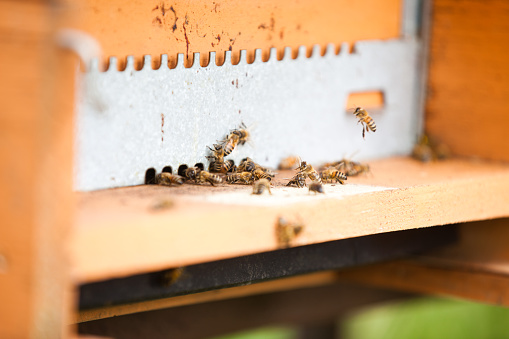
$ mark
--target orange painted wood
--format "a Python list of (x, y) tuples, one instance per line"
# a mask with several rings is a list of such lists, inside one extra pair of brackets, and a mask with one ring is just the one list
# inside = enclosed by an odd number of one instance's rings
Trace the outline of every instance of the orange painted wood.
[(152, 55), (156, 60), (162, 54), (169, 54), (172, 64), (176, 59), (176, 53), (185, 53), (192, 64), (192, 52), (202, 52), (202, 63), (208, 64), (208, 51), (218, 51), (217, 62), (222, 65), (225, 51), (231, 50), (237, 60), (241, 49), (248, 49), (248, 59), (253, 61), (255, 48), (264, 50), (264, 58), (268, 58), (269, 48), (276, 47), (282, 57), (283, 47), (290, 46), (296, 53), (296, 48), (303, 45), (309, 48), (316, 44), (324, 46), (329, 43), (336, 44), (368, 39), (386, 39), (399, 37), (402, 13), (402, 0), (373, 1), (369, 0), (350, 1), (346, 0), (335, 1), (329, 0), (310, 1), (288, 0), (274, 2), (269, 0), (255, 1), (230, 0), (204, 1), (166, 0), (132, 1), (111, 0), (113, 1), (85, 0), (78, 8), (83, 23), (69, 22), (68, 26), (85, 31), (94, 37), (102, 45), (105, 61), (110, 56), (120, 57), (120, 67), (123, 67), (126, 55), (134, 55), (140, 68), (143, 55)]
[(509, 122), (509, 65), (506, 58), (509, 53), (509, 2), (502, 0), (470, 0), (466, 1), (444, 0), (435, 0), (433, 4), (430, 46), (428, 94), (426, 106), (426, 130), (433, 137), (447, 144), (455, 154), (477, 156), (488, 159), (509, 160), (509, 141), (506, 137), (506, 129)]
[[(458, 159), (437, 163), (423, 164), (408, 158), (394, 158), (370, 162), (372, 175), (349, 179), (346, 185), (359, 184), (392, 188), (388, 190), (353, 195), (340, 199), (312, 196), (298, 202), (265, 206), (249, 204), (243, 205), (206, 201), (220, 193), (240, 193), (249, 196), (252, 187), (239, 185), (216, 187), (186, 185), (179, 187), (142, 186), (91, 192), (79, 193), (76, 226), (76, 236), (72, 246), (75, 264), (74, 273), (81, 283), (161, 269), (273, 250), (278, 248), (275, 233), (276, 223), (280, 215), (291, 220), (299, 220), (305, 225), (302, 233), (292, 245), (303, 245), (392, 231), (509, 216), (509, 166), (501, 164), (476, 162)], [(274, 191), (282, 188), (291, 173), (282, 171), (276, 179)], [(166, 210), (156, 210), (152, 206), (170, 199), (174, 206)]]
[(48, 3), (0, 1), (0, 91), (2, 98), (0, 113), (0, 160), (0, 212), (2, 224), (0, 228), (0, 338), (62, 338), (69, 334), (67, 323), (71, 308), (72, 289), (70, 279), (67, 246), (71, 227), (73, 203), (71, 185), (72, 164), (73, 68), (76, 64), (76, 59), (67, 53), (56, 50), (53, 35), (57, 21)]
[(127, 304), (103, 307), (94, 309), (79, 311), (74, 322), (78, 323), (107, 318), (123, 315), (181, 306), (235, 298), (245, 297), (250, 295), (254, 295), (284, 291), (296, 289), (314, 287), (332, 284), (338, 280), (338, 276), (336, 272), (328, 271), (269, 281), (247, 285), (197, 293), (186, 295)]

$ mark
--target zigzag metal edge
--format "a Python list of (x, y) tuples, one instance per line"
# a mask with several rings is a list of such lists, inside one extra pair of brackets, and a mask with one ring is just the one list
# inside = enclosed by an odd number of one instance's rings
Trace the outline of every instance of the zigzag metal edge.
[(220, 65), (215, 62), (217, 53), (213, 51), (208, 53), (207, 65), (201, 65), (200, 59), (201, 53), (198, 52), (192, 53), (193, 57), (188, 59), (188, 64), (185, 63), (185, 57), (183, 53), (177, 53), (177, 63), (171, 68), (168, 55), (163, 53), (160, 57), (160, 66), (155, 69), (152, 65), (152, 55), (144, 55), (141, 68), (135, 67), (135, 60), (134, 56), (127, 56), (124, 70), (118, 68), (118, 58), (114, 56), (108, 58), (109, 62), (101, 65), (99, 58), (92, 59), (85, 68), (84, 72), (114, 72), (137, 71), (155, 71), (163, 69), (174, 69), (185, 68), (192, 69), (231, 66), (236, 66), (240, 64), (246, 64), (274, 62), (292, 60), (335, 57), (355, 53), (354, 45), (345, 42), (338, 45), (332, 43), (327, 45), (325, 50), (319, 45), (314, 45), (309, 54), (307, 46), (301, 46), (296, 50), (296, 54), (293, 53), (294, 50), (290, 47), (285, 47), (283, 51), (283, 55), (281, 59), (278, 58), (278, 51), (276, 47), (269, 50), (269, 57), (265, 62), (262, 57), (263, 49), (255, 49), (254, 58), (251, 63), (247, 57), (247, 50), (240, 50), (240, 56), (238, 62), (234, 63), (231, 51), (224, 51), (224, 63)]

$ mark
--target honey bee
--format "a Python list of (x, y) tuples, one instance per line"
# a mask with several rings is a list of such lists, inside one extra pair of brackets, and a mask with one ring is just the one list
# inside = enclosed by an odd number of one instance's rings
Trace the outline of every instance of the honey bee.
[(266, 172), (264, 171), (260, 168), (256, 168), (256, 169), (252, 171), (252, 173), (256, 180), (263, 179), (267, 179), (265, 180), (271, 181), (272, 177), (274, 177), (274, 175)]
[(323, 187), (321, 183), (319, 182), (314, 182), (309, 185), (309, 193), (312, 192), (316, 195), (318, 193), (325, 193), (323, 189)]
[(192, 180), (196, 182), (196, 176), (200, 169), (196, 167), (190, 167), (186, 169), (184, 173), (184, 177), (188, 180)]
[(155, 178), (156, 184), (161, 185), (170, 186), (173, 184), (178, 185), (182, 185), (184, 182), (184, 177), (177, 175), (172, 174), (167, 172), (165, 172), (158, 174)]
[(239, 138), (238, 144), (240, 145), (244, 145), (248, 140), (250, 135), (245, 124), (242, 122), (239, 128), (240, 129), (233, 130), (232, 133), (236, 134)]
[(224, 173), (228, 172), (229, 167), (228, 166), (224, 161), (225, 160), (221, 157), (208, 156), (208, 157), (210, 161), (208, 169), (210, 173)]
[(238, 167), (238, 171), (242, 171), (251, 172), (256, 169), (257, 165), (258, 166), (251, 158), (247, 157), (248, 158), (244, 158), (240, 163)]
[(171, 269), (164, 272), (161, 278), (161, 283), (164, 287), (168, 287), (172, 285), (180, 279), (184, 273), (184, 269), (183, 267), (179, 267), (177, 268)]
[(197, 176), (197, 182), (203, 183), (208, 182), (213, 186), (216, 184), (222, 183), (223, 179), (219, 176), (215, 174), (212, 174), (206, 171), (203, 170), (199, 172)]
[(433, 142), (426, 134), (420, 137), (418, 143), (414, 147), (412, 151), (412, 157), (422, 162), (428, 162), (434, 160), (442, 160), (448, 158), (450, 154), (449, 148), (445, 144)]
[(237, 167), (235, 166), (235, 162), (233, 160), (229, 159), (225, 162), (225, 163), (227, 171), (225, 172), (229, 172), (233, 173), (237, 171)]
[(330, 180), (334, 182), (335, 179), (335, 181), (341, 183), (339, 184), (344, 184), (344, 180), (347, 180), (347, 176), (342, 172), (333, 167), (331, 167), (322, 171), (320, 174), (321, 179), (326, 183)]
[(297, 156), (290, 156), (281, 160), (281, 161), (278, 166), (278, 169), (281, 170), (288, 170), (292, 169), (297, 165), (299, 164), (300, 160), (301, 159)]
[(224, 145), (222, 146), (224, 151), (224, 156), (228, 156), (235, 148), (239, 142), (240, 138), (239, 133), (238, 133), (234, 131), (228, 135), (225, 141), (224, 140)]
[(211, 152), (212, 151), (214, 157), (217, 158), (224, 158), (225, 154), (224, 154), (225, 152), (223, 146), (219, 144), (215, 144), (213, 145), (214, 149), (213, 149), (208, 146), (207, 146)]
[(288, 186), (296, 186), (299, 188), (305, 187), (306, 185), (306, 178), (304, 174), (302, 173), (298, 173), (285, 185)]
[(248, 184), (252, 184), (254, 181), (254, 177), (252, 173), (250, 172), (242, 172), (238, 173), (234, 173), (226, 176), (226, 181), (230, 184), (239, 183)]
[(322, 181), (320, 176), (318, 172), (314, 169), (312, 165), (308, 165), (304, 160), (299, 166), (297, 169), (299, 169), (299, 173), (301, 173), (305, 175), (310, 179), (317, 182), (321, 183)]
[(261, 195), (265, 190), (266, 189), (268, 190), (269, 194), (272, 194), (270, 190), (270, 184), (269, 180), (265, 179), (261, 179), (259, 180), (254, 182), (253, 186), (253, 190), (252, 194)]
[(290, 247), (292, 241), (303, 231), (304, 227), (303, 223), (292, 223), (288, 222), (283, 218), (279, 216), (276, 226), (276, 236), (278, 244), (280, 248), (286, 248)]
[(356, 107), (353, 113), (359, 120), (358, 123), (361, 123), (363, 128), (362, 133), (364, 139), (365, 137), (365, 132), (367, 132), (370, 130), (373, 132), (377, 131), (376, 130), (376, 125), (373, 119), (370, 117), (368, 112), (364, 109), (360, 107)]

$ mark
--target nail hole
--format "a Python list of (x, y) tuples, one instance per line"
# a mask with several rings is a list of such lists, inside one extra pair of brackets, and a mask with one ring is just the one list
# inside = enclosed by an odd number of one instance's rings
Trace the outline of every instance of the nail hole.
[(188, 169), (188, 166), (184, 164), (182, 165), (180, 165), (178, 169), (178, 175), (183, 176), (185, 176), (185, 170)]
[(172, 167), (170, 166), (165, 166), (162, 170), (162, 172), (166, 172), (171, 174), (172, 172)]
[(204, 170), (204, 164), (202, 163), (195, 163), (197, 164), (193, 165), (201, 170)]
[(145, 177), (145, 184), (155, 184), (155, 180), (156, 172), (154, 168), (150, 168), (146, 170)]

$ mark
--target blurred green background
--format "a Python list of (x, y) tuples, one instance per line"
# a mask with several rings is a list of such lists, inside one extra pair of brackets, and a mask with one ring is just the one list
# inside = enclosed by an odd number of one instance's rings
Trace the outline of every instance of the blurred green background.
[[(346, 339), (425, 339), (432, 338), (463, 339), (474, 338), (478, 339), (509, 338), (509, 308), (448, 299), (428, 298), (418, 298), (418, 299), (372, 307), (356, 314), (353, 314), (341, 324), (341, 331), (337, 338)], [(214, 339), (295, 339), (299, 337), (297, 329), (282, 327), (270, 327), (251, 331), (213, 338)]]

